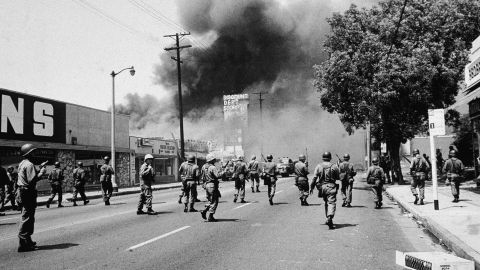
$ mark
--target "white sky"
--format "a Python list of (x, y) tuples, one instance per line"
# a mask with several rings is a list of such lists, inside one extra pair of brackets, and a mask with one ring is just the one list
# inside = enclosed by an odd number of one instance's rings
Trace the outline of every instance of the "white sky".
[[(152, 94), (159, 98), (163, 96), (164, 90), (161, 86), (153, 84), (153, 75), (154, 65), (160, 63), (159, 56), (163, 49), (174, 44), (172, 39), (162, 37), (182, 30), (179, 27), (157, 18), (164, 16), (178, 23), (175, 0), (37, 0), (33, 1), (21, 0), (0, 0), (0, 87), (12, 90), (105, 110), (111, 106), (111, 70), (118, 71), (126, 67), (134, 66), (137, 74), (133, 77), (126, 71), (116, 77), (116, 103), (121, 103), (126, 93)], [(149, 12), (156, 12), (157, 20), (135, 5), (145, 3), (155, 8)]]

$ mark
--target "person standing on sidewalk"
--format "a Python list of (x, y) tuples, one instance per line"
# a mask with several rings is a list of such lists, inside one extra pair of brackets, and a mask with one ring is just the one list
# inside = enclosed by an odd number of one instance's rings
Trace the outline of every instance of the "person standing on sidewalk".
[(31, 237), (34, 231), (35, 216), (35, 212), (37, 205), (37, 194), (36, 183), (46, 174), (46, 170), (44, 166), (38, 172), (34, 165), (30, 160), (33, 153), (36, 149), (32, 144), (24, 144), (20, 150), (23, 159), (19, 165), (17, 186), (18, 186), (17, 200), (22, 207), (22, 213), (18, 236), (19, 238), (19, 243), (18, 252), (34, 251), (36, 247), (36, 242), (32, 241)]
[(89, 203), (89, 201), (86, 196), (85, 193), (86, 173), (84, 169), (83, 170), (83, 165), (82, 161), (77, 163), (77, 167), (73, 172), (73, 177), (74, 181), (73, 194), (72, 200), (73, 202), (73, 206), (77, 206), (76, 199), (77, 201), (77, 194), (79, 193), (85, 205)]
[(297, 187), (299, 191), (299, 198), (301, 202), (301, 206), (308, 206), (307, 197), (308, 199), (309, 193), (308, 175), (309, 173), (308, 168), (305, 163), (306, 159), (305, 155), (301, 154), (300, 156), (299, 154), (299, 161), (295, 163), (294, 168), (294, 172), (296, 176), (295, 179), (295, 184)]
[(388, 153), (384, 152), (380, 159), (380, 166), (383, 170), (386, 176), (387, 182), (387, 183), (391, 183), (392, 182), (391, 180), (390, 173), (392, 164), (390, 156), (389, 157)]
[(380, 209), (382, 206), (383, 197), (382, 195), (383, 189), (383, 185), (385, 181), (385, 174), (383, 170), (379, 165), (379, 161), (378, 157), (374, 157), (372, 160), (373, 165), (369, 167), (366, 178), (368, 184), (372, 184), (372, 190), (374, 194), (375, 209)]
[[(413, 153), (414, 157), (411, 163), (410, 169), (410, 173), (412, 177), (411, 191), (415, 198), (414, 203), (415, 205), (420, 201), (420, 205), (423, 205), (424, 203), (425, 182), (428, 172), (430, 168), (427, 162), (420, 154), (419, 149), (414, 149)], [(416, 191), (418, 187), (418, 192)]]
[(58, 208), (63, 207), (62, 202), (62, 193), (63, 195), (62, 185), (64, 178), (63, 168), (62, 170), (60, 167), (60, 162), (56, 161), (54, 165), (55, 167), (50, 173), (48, 177), (51, 187), (51, 194), (48, 200), (47, 199), (46, 207), (49, 208), (55, 196), (58, 194)]
[(187, 162), (182, 163), (179, 169), (179, 173), (181, 177), (183, 182), (185, 183), (184, 187), (184, 191), (185, 195), (183, 196), (184, 200), (184, 212), (198, 212), (194, 207), (197, 191), (197, 183), (199, 179), (199, 167), (195, 163), (195, 157), (192, 155), (188, 155)]
[[(219, 180), (223, 175), (224, 172), (219, 173), (215, 165), (216, 159), (212, 154), (208, 154), (206, 158), (207, 163), (202, 166), (201, 173), (201, 178), (203, 182), (203, 185), (206, 191), (208, 201), (205, 205), (205, 209), (201, 211), (201, 215), (203, 219), (209, 222), (213, 222), (217, 221), (213, 215), (215, 214), (221, 195), (219, 189)], [(209, 213), (208, 220), (206, 214)]]
[(234, 166), (234, 171), (233, 178), (235, 182), (235, 189), (234, 198), (233, 202), (236, 203), (238, 198), (239, 196), (240, 198), (240, 203), (246, 203), (245, 199), (244, 201), (245, 195), (245, 183), (248, 176), (248, 171), (246, 163), (243, 161), (245, 157), (241, 156), (240, 155), (237, 162)]
[(343, 158), (345, 160), (344, 161), (340, 163), (339, 167), (340, 173), (341, 187), (341, 191), (343, 199), (342, 207), (351, 207), (352, 197), (352, 191), (353, 187), (354, 177), (356, 174), (355, 170), (354, 172), (353, 164), (349, 162), (350, 158), (350, 154), (345, 154)]
[(15, 198), (17, 190), (17, 183), (16, 183), (18, 179), (18, 173), (14, 171), (14, 167), (10, 165), (7, 169), (7, 173), (9, 180), (9, 182), (7, 186), (7, 201), (10, 201), (13, 210), (17, 210), (17, 206), (15, 202)]
[(144, 214), (143, 209), (144, 203), (148, 209), (146, 213), (150, 215), (154, 215), (155, 213), (152, 208), (152, 201), (153, 197), (152, 190), (152, 184), (154, 180), (155, 173), (153, 169), (152, 164), (154, 157), (150, 154), (146, 154), (144, 158), (144, 162), (140, 168), (139, 172), (140, 178), (140, 183), (141, 191), (137, 209), (137, 215)]
[(101, 172), (100, 179), (102, 191), (103, 198), (105, 205), (110, 205), (110, 199), (112, 195), (113, 192), (112, 175), (115, 175), (114, 170), (110, 164), (109, 166), (110, 157), (105, 155), (104, 160), (104, 164), (101, 166), (100, 171)]
[(456, 157), (458, 151), (450, 150), (449, 155), (449, 159), (447, 159), (442, 170), (447, 173), (447, 179), (451, 186), (451, 191), (454, 198), (453, 202), (455, 203), (459, 202), (459, 199), (461, 176), (464, 171), (464, 165), (461, 160)]
[(257, 160), (255, 155), (253, 155), (248, 165), (249, 174), (251, 182), (251, 189), (253, 194), (255, 191), (255, 183), (256, 185), (256, 192), (260, 192), (259, 187), (260, 183), (259, 174), (259, 164)]
[(9, 178), (7, 172), (4, 168), (0, 166), (0, 214), (1, 216), (6, 215), (2, 212), (4, 212), (4, 208), (6, 196), (5, 188), (9, 183)]
[(275, 194), (277, 177), (278, 171), (276, 165), (272, 160), (273, 160), (273, 156), (271, 155), (267, 155), (266, 160), (267, 158), (267, 162), (266, 162), (264, 167), (263, 168), (262, 176), (264, 180), (264, 184), (267, 185), (268, 196), (270, 205), (273, 205), (273, 198)]

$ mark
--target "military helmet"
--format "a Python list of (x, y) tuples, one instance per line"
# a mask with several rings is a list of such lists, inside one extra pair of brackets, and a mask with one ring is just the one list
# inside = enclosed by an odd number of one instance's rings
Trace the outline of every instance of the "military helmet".
[(59, 163), (58, 161), (54, 163), (54, 166), (57, 168), (61, 167), (60, 166), (60, 161)]
[(212, 154), (207, 154), (206, 159), (207, 162), (210, 162), (215, 160), (216, 159), (214, 155)]
[(328, 152), (324, 152), (322, 156), (322, 159), (325, 161), (330, 161), (331, 159), (331, 153), (327, 151)]
[(350, 160), (350, 156), (348, 153), (344, 155), (343, 158), (346, 162), (347, 161)]
[(10, 166), (6, 169), (9, 171), (13, 171), (14, 169), (14, 167), (12, 166)]
[(298, 158), (300, 161), (305, 161), (306, 160), (306, 156), (304, 154), (300, 154)]
[(32, 153), (30, 152), (32, 152), (37, 149), (38, 148), (36, 148), (31, 144), (25, 144), (21, 147), (20, 151), (22, 156), (26, 156), (30, 154)]
[(256, 156), (254, 155), (252, 155), (251, 160), (256, 160)]
[(267, 155), (266, 159), (271, 161), (272, 159), (273, 161), (273, 157), (270, 153), (269, 155)]
[(457, 153), (457, 151), (453, 149), (449, 151), (449, 156), (452, 157), (456, 157)]
[(150, 154), (146, 154), (144, 158), (145, 161), (149, 159), (154, 159), (154, 157)]
[(83, 165), (83, 162), (79, 162), (76, 164), (80, 167), (84, 166)]
[(195, 156), (191, 155), (188, 155), (187, 157), (187, 161), (190, 162), (194, 162), (195, 160)]
[(105, 156), (103, 159), (107, 161), (111, 159), (110, 158), (109, 156)]
[(244, 157), (243, 156), (239, 156), (238, 159), (239, 161), (243, 161), (244, 159)]
[(372, 160), (372, 164), (377, 165), (379, 164), (379, 158), (378, 157), (374, 157)]
[(414, 149), (413, 151), (413, 155), (415, 155), (420, 154), (420, 153), (419, 149)]

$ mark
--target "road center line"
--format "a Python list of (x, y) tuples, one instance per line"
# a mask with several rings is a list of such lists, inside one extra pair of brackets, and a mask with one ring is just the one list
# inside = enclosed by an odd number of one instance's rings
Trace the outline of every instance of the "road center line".
[(246, 206), (252, 204), (251, 202), (249, 203), (243, 204), (233, 209), (233, 210), (241, 208)]
[(186, 229), (190, 227), (191, 226), (185, 226), (183, 227), (182, 227), (173, 231), (169, 232), (154, 238), (144, 242), (128, 248), (126, 251), (132, 251), (135, 249), (153, 242), (171, 235)]

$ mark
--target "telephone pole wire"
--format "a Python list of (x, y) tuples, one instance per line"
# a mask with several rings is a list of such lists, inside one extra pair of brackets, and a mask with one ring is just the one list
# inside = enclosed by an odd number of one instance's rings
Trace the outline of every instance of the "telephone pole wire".
[(177, 56), (175, 57), (170, 57), (177, 62), (177, 68), (178, 86), (179, 108), (180, 130), (180, 138), (181, 154), (181, 158), (185, 161), (185, 148), (184, 139), (183, 116), (183, 104), (182, 100), (181, 77), (181, 65), (179, 64), (183, 63), (180, 57), (180, 50), (186, 48), (193, 47), (190, 45), (186, 45), (180, 46), (180, 37), (186, 36), (191, 34), (189, 33), (177, 33), (173, 35), (166, 35), (163, 37), (175, 37), (176, 42), (176, 46), (174, 47), (165, 48), (166, 51), (176, 50)]
[(260, 131), (260, 150), (262, 156), (263, 154), (263, 113), (262, 104), (264, 99), (262, 99), (262, 95), (269, 94), (266, 92), (259, 92), (255, 93), (251, 93), (259, 96), (259, 100), (260, 116), (260, 126), (261, 124)]

